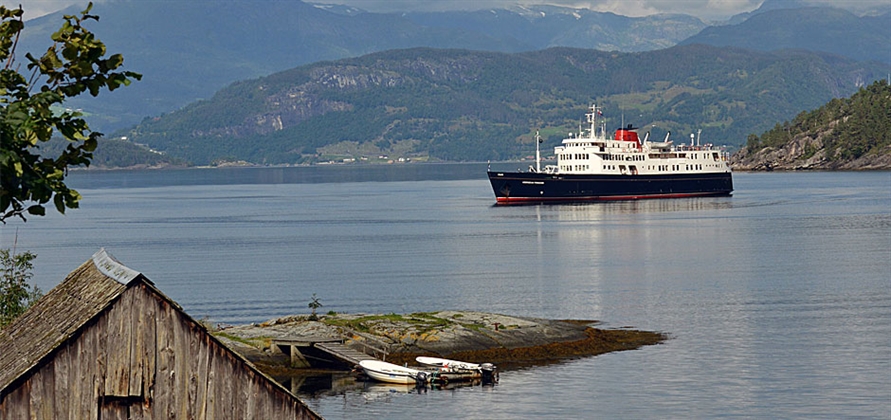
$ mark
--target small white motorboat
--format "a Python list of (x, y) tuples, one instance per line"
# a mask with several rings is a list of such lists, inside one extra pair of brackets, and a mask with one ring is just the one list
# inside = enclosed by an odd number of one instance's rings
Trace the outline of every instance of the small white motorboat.
[(496, 366), (491, 363), (478, 364), (442, 358), (420, 356), (415, 358), (418, 363), (427, 366), (435, 367), (440, 370), (434, 374), (431, 380), (435, 382), (440, 381), (448, 382), (450, 380), (460, 379), (452, 375), (461, 375), (462, 379), (481, 379), (483, 384), (493, 384), (498, 382), (499, 376)]
[(420, 356), (416, 357), (416, 361), (422, 365), (423, 365), (445, 369), (468, 370), (480, 370), (481, 366), (478, 364), (448, 359)]
[(359, 364), (368, 377), (381, 382), (400, 384), (416, 384), (418, 376), (419, 370), (376, 360), (362, 360)]

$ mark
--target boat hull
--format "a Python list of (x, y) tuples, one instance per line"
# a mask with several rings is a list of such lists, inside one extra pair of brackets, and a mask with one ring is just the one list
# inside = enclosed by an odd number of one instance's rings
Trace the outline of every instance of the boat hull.
[(479, 370), (481, 365), (477, 364), (460, 361), (433, 357), (420, 356), (415, 358), (417, 362), (423, 365), (439, 368), (445, 368), (469, 370)]
[(397, 384), (415, 384), (418, 370), (404, 367), (384, 362), (376, 361), (361, 361), (360, 365), (367, 376), (373, 379), (381, 382)]
[(730, 196), (733, 190), (731, 172), (678, 174), (640, 175), (601, 175), (553, 174), (530, 172), (497, 172), (489, 171), (488, 176), (495, 195), (497, 205), (594, 201), (717, 196)]

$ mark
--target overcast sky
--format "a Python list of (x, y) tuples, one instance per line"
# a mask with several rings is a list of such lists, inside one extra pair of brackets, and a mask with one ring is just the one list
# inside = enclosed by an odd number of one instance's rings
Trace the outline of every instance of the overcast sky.
[[(696, 16), (706, 21), (717, 20), (724, 20), (735, 14), (755, 10), (764, 0), (319, 0), (307, 2), (346, 4), (374, 12), (469, 10), (500, 8), (521, 4), (548, 4), (589, 9), (597, 11), (607, 11), (626, 16), (641, 16), (659, 13), (680, 13)], [(25, 18), (30, 19), (59, 10), (73, 4), (87, 5), (88, 1), (70, 0), (1, 0), (5, 6), (12, 7), (21, 4), (25, 11)], [(810, 0), (815, 3), (830, 4), (847, 8), (857, 8), (869, 5), (888, 4), (891, 0)], [(190, 0), (132, 0), (136, 1), (192, 1)]]

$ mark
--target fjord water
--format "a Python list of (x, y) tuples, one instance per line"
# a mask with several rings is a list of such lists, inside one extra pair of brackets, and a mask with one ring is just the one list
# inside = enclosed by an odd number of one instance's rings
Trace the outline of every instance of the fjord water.
[(284, 315), (306, 313), (313, 292), (321, 299), (321, 312), (402, 313), (455, 309), (489, 311), (521, 316), (599, 320), (605, 328), (631, 327), (665, 332), (671, 339), (655, 347), (502, 372), (500, 385), (412, 393), (393, 387), (360, 385), (302, 395), (303, 399), (326, 418), (699, 418), (708, 417), (887, 418), (891, 412), (891, 172), (844, 173), (736, 173), (734, 197), (597, 203), (576, 205), (495, 207), (483, 164), (348, 167), (213, 169), (71, 173), (71, 182), (84, 196), (81, 209), (1, 226), (1, 247), (11, 247), (17, 233), (17, 249), (37, 252), (33, 282), (47, 291), (102, 246), (130, 268), (141, 271), (192, 316), (226, 324), (257, 322)]

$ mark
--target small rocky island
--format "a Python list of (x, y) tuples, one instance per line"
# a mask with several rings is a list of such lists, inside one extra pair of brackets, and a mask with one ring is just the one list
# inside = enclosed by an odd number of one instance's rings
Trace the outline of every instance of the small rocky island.
[[(289, 316), (258, 324), (220, 328), (213, 332), (215, 336), (251, 361), (268, 374), (281, 374), (294, 369), (289, 356), (274, 344), (286, 341), (333, 340), (356, 349), (363, 349), (391, 363), (412, 365), (416, 356), (434, 356), (474, 362), (487, 362), (503, 365), (529, 365), (550, 363), (565, 359), (597, 355), (608, 352), (637, 349), (643, 346), (658, 344), (668, 339), (665, 334), (631, 329), (596, 329), (597, 321), (539, 319), (469, 311), (442, 311), (405, 314), (368, 315), (362, 314), (341, 314)], [(337, 366), (337, 361), (327, 360), (307, 347), (306, 354), (312, 368)]]

